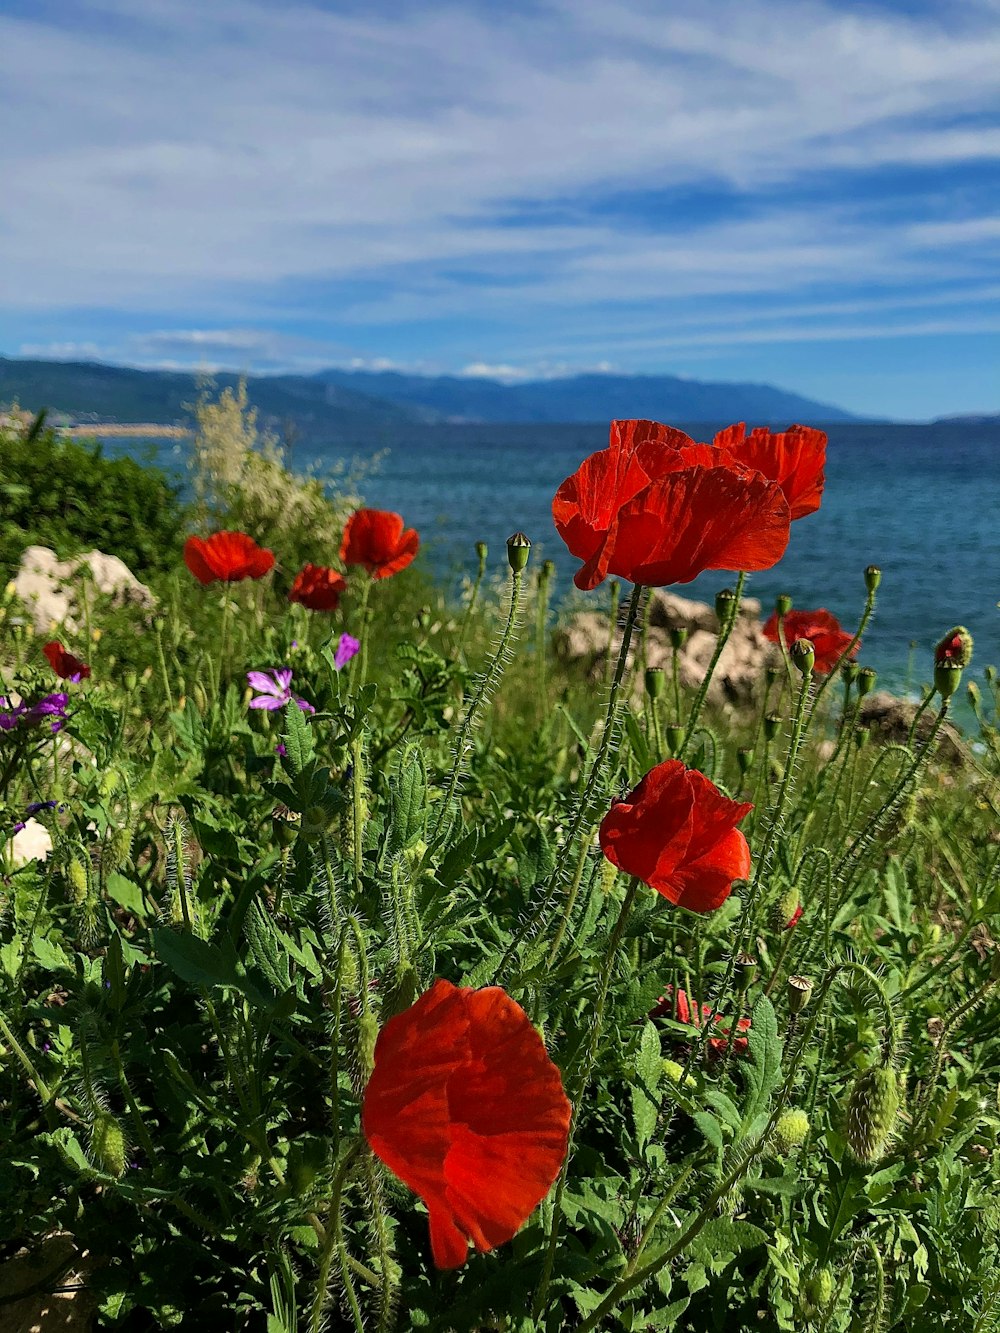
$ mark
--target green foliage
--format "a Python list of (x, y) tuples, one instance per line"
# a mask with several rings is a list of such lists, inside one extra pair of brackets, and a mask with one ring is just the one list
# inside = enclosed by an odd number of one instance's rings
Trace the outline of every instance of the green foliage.
[[(754, 852), (770, 843), (769, 872), (704, 917), (685, 912), (609, 868), (592, 843), (607, 802), (662, 758), (666, 718), (625, 680), (613, 743), (601, 747), (607, 700), (580, 673), (521, 648), (506, 665), (496, 647), (511, 610), (509, 580), (466, 615), (412, 568), (369, 589), (370, 624), (355, 590), (332, 616), (291, 608), (270, 583), (202, 589), (181, 569), (159, 582), (159, 623), (137, 634), (133, 614), (96, 607), (91, 680), (71, 686), (70, 724), (61, 736), (9, 733), (0, 750), (1, 827), (8, 831), (34, 800), (58, 802), (35, 815), (53, 841), (47, 860), (15, 864), (12, 839), (0, 835), (0, 1237), (0, 1258), (63, 1231), (95, 1259), (89, 1278), (102, 1327), (481, 1330), (642, 1329), (941, 1333), (997, 1325), (1000, 1011), (990, 959), (1000, 919), (993, 750), (958, 771), (919, 748), (857, 745), (852, 714), (816, 711), (793, 764), (777, 742), (741, 766), (736, 753), (776, 705), (773, 692), (737, 721), (704, 715), (693, 745), (722, 788), (756, 802), (746, 825)], [(377, 1031), (440, 975), (462, 985), (502, 984), (536, 1023), (576, 1105), (572, 1152), (561, 1182), (509, 1243), (449, 1274), (432, 1269), (424, 1209), (364, 1148), (359, 1110)], [(293, 691), (317, 710), (249, 711), (244, 672), (290, 665)], [(10, 640), (4, 677), (25, 696), (53, 686), (30, 640)], [(368, 636), (368, 657), (337, 671), (333, 653), (342, 631)], [(793, 1012), (786, 981), (799, 974), (814, 982), (808, 1005)], [(680, 1023), (666, 997), (683, 987), (700, 1022)], [(752, 949), (757, 971), (737, 976), (731, 958)], [(995, 726), (995, 701), (979, 701), (984, 725)], [(786, 930), (792, 896), (804, 914)]]
[(23, 549), (30, 544), (50, 547), (62, 559), (94, 548), (119, 557), (141, 579), (177, 566), (184, 534), (183, 507), (179, 499), (180, 490), (162, 471), (127, 458), (107, 459), (99, 445), (65, 439), (43, 425), (34, 423), (21, 427), (14, 423), (0, 427), (0, 571), (6, 579), (15, 574)]

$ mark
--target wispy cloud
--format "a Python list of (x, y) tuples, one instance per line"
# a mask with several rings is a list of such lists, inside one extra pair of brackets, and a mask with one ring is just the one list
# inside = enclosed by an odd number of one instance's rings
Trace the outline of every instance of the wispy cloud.
[[(747, 326), (750, 302), (808, 340), (823, 309), (831, 336), (851, 337), (862, 309), (877, 329), (897, 326), (890, 312), (972, 301), (970, 326), (990, 326), (978, 295), (998, 276), (1000, 119), (996, 82), (1000, 42), (994, 6), (970, 0), (916, 14), (904, 2), (846, 6), (835, 0), (675, 0), (548, 0), (498, 7), (451, 1), (338, 9), (302, 0), (282, 7), (259, 0), (63, 0), (47, 8), (0, 15), (0, 83), (16, 133), (0, 135), (0, 174), (7, 198), (0, 234), (0, 292), (24, 345), (88, 342), (139, 358), (277, 369), (351, 360), (493, 366), (520, 375), (526, 338), (538, 352), (531, 364), (563, 364), (569, 348), (587, 343), (590, 362), (655, 349), (776, 341)], [(628, 332), (654, 323), (663, 336), (643, 342)], [(944, 332), (955, 322), (945, 316), (911, 324)]]

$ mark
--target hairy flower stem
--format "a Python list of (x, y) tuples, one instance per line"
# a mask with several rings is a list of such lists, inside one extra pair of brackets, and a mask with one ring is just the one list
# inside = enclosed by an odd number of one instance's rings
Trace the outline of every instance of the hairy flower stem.
[(518, 620), (523, 588), (523, 570), (512, 571), (508, 617), (497, 648), (489, 660), (480, 678), (478, 686), (467, 707), (461, 723), (455, 749), (455, 756), (444, 797), (439, 804), (438, 813), (429, 841), (433, 843), (438, 837), (445, 818), (452, 806), (464, 764), (471, 746), (471, 737), (482, 710), (499, 681)]
[(380, 1275), (381, 1297), (377, 1326), (378, 1333), (390, 1333), (394, 1303), (393, 1278), (393, 1263), (390, 1252), (389, 1233), (376, 1162), (370, 1149), (366, 1148), (362, 1156), (362, 1163), (366, 1181), (378, 1259), (378, 1270)]
[(552, 1203), (552, 1217), (543, 1269), (533, 1304), (533, 1318), (538, 1321), (544, 1309), (552, 1274), (558, 1241), (563, 1197), (569, 1169), (580, 1106), (596, 1062), (608, 992), (617, 954), (640, 883), (634, 876), (631, 880), (610, 938), (602, 969), (599, 989), (587, 1049), (570, 1093), (570, 1099), (573, 1108), (566, 1151)]
[(477, 572), (472, 587), (468, 604), (463, 619), (456, 649), (456, 655), (462, 657), (466, 640), (479, 595), (485, 572), (488, 554), (485, 544), (481, 544), (477, 549), (478, 565)]
[(764, 1153), (769, 1139), (792, 1091), (803, 1055), (811, 1039), (829, 989), (839, 972), (839, 966), (827, 971), (816, 992), (812, 1013), (804, 1026), (789, 1063), (788, 1071), (768, 1121), (759, 1138), (708, 1196), (705, 1202), (674, 1242), (639, 1269), (623, 1275), (601, 1303), (577, 1328), (577, 1333), (592, 1333), (628, 1293), (643, 1285), (686, 1249), (691, 1242), (717, 1213), (718, 1204), (747, 1172), (754, 1161)]
[(55, 1128), (55, 1119), (51, 1104), (53, 1095), (36, 1070), (25, 1050), (18, 1041), (0, 1011), (0, 1035), (23, 1066), (29, 1081), (39, 1096), (50, 1127)]
[(951, 1038), (965, 1017), (974, 1010), (997, 985), (1000, 978), (991, 976), (948, 1016), (938, 1038), (934, 1059), (930, 1074), (920, 1090), (912, 1117), (911, 1135), (915, 1138), (922, 1127), (930, 1109), (933, 1096), (945, 1060), (948, 1055)]
[(111, 1055), (122, 1093), (140, 1141), (150, 1164), (154, 1164), (156, 1157), (155, 1147), (139, 1107), (133, 1095), (125, 1073), (118, 1040), (114, 1039), (111, 1044)]
[(363, 577), (361, 597), (358, 611), (359, 637), (361, 645), (360, 650), (351, 665), (351, 684), (354, 690), (360, 690), (366, 682), (368, 665), (368, 648), (370, 617), (369, 601), (374, 578), (370, 577)]
[[(629, 603), (614, 677), (610, 688), (606, 716), (599, 746), (592, 762), (585, 786), (572, 817), (569, 829), (539, 902), (516, 932), (494, 974), (494, 980), (501, 975), (514, 959), (524, 939), (534, 932), (547, 913), (563, 877), (564, 863), (582, 829), (589, 829), (595, 797), (599, 794), (603, 767), (617, 732), (620, 693), (628, 658), (628, 654), (643, 589), (635, 584)], [(578, 876), (582, 875), (590, 840), (586, 838), (577, 862)], [(573, 905), (568, 897), (562, 913), (563, 922), (568, 921)], [(572, 898), (579, 887), (578, 877)]]
[(608, 625), (609, 631), (605, 665), (605, 685), (610, 681), (612, 670), (611, 663), (613, 658), (615, 638), (617, 627), (621, 585), (617, 579), (612, 579), (609, 586), (610, 598), (609, 621)]
[(220, 646), (219, 662), (216, 680), (216, 697), (221, 697), (223, 682), (229, 651), (230, 588), (228, 584), (224, 584), (221, 611)]
[(935, 694), (935, 689), (932, 685), (927, 690), (914, 714), (908, 733), (907, 744), (911, 746), (915, 740), (919, 721), (922, 716), (930, 704)]
[(154, 632), (158, 662), (160, 668), (166, 700), (171, 712), (174, 708), (174, 700), (167, 665), (163, 648), (162, 631), (158, 622)]
[(340, 1260), (342, 1281), (357, 1333), (365, 1333), (365, 1323), (352, 1280), (348, 1254), (344, 1240), (341, 1202), (346, 1177), (363, 1149), (359, 1139), (345, 1154), (337, 1169), (332, 1184), (330, 1202), (325, 1230), (325, 1239), (321, 1251), (315, 1293), (310, 1318), (309, 1333), (319, 1333), (322, 1326), (333, 1256), (336, 1251)]
[(360, 903), (362, 890), (363, 838), (365, 821), (363, 736), (357, 736), (352, 741), (350, 747), (352, 767), (352, 845), (355, 903)]
[(747, 576), (745, 571), (740, 571), (729, 612), (724, 622), (720, 624), (715, 649), (692, 705), (683, 740), (677, 758), (683, 760), (693, 737), (714, 673), (740, 612), (743, 590)]
[(875, 609), (876, 597), (876, 592), (873, 588), (868, 591), (865, 606), (857, 629), (850, 642), (820, 683), (817, 689), (810, 714), (810, 722), (823, 695), (837, 673), (837, 668), (850, 660), (851, 655), (857, 647)]

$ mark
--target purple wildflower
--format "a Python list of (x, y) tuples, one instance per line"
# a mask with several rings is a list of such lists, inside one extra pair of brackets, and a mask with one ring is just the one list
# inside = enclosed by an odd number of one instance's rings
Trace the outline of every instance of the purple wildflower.
[(315, 713), (314, 707), (305, 700), (292, 695), (290, 685), (293, 674), (290, 668), (277, 668), (268, 672), (252, 671), (247, 673), (247, 680), (251, 687), (258, 692), (258, 696), (250, 700), (250, 708), (272, 711), (282, 708), (292, 701), (302, 712)]
[(278, 742), (274, 748), (274, 753), (280, 757), (284, 757), (287, 756), (287, 748), (283, 742)]
[(57, 802), (53, 800), (34, 802), (30, 803), (26, 808), (26, 814), (30, 816), (34, 815), (43, 810), (57, 809)]
[(69, 699), (68, 693), (63, 692), (55, 692), (45, 696), (27, 710), (26, 721), (38, 723), (51, 718), (50, 728), (53, 734), (58, 733), (63, 727), (67, 719), (66, 709)]
[(341, 670), (358, 652), (360, 648), (359, 640), (348, 634), (343, 632), (335, 653), (334, 664), (337, 670)]
[(26, 821), (16, 821), (12, 827), (12, 831), (15, 835), (21, 831), (26, 827)]
[(16, 705), (11, 705), (9, 699), (0, 695), (0, 730), (5, 731), (14, 730), (27, 710), (23, 702)]

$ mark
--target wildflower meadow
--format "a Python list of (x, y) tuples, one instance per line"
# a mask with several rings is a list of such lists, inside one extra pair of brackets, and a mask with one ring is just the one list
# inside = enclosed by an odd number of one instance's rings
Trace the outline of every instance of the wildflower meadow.
[[(943, 624), (922, 665), (928, 685), (900, 735), (876, 737), (860, 719), (874, 680), (863, 647), (882, 587), (877, 532), (857, 561), (857, 621), (839, 625), (818, 567), (812, 608), (780, 598), (763, 627), (773, 653), (745, 707), (713, 703), (709, 686), (752, 575), (780, 563), (791, 531), (822, 505), (826, 438), (821, 430), (730, 427), (705, 443), (658, 422), (612, 421), (609, 446), (583, 459), (553, 495), (554, 534), (483, 535), (459, 598), (428, 579), (405, 514), (372, 509), (286, 472), (275, 452), (230, 454), (223, 477), (204, 470), (171, 538), (150, 555), (151, 607), (117, 606), (81, 585), (75, 614), (40, 634), (10, 589), (4, 600), (0, 711), (0, 1227), (0, 1307), (61, 1297), (84, 1328), (260, 1330), (264, 1333), (616, 1330), (982, 1333), (1000, 1329), (1000, 1009), (997, 673), (974, 662), (970, 629)], [(719, 570), (714, 658), (695, 688), (645, 659), (647, 613), (660, 591)], [(606, 617), (610, 653), (596, 674), (553, 653), (555, 570), (533, 558), (531, 539), (563, 542), (577, 562), (576, 594)]]

